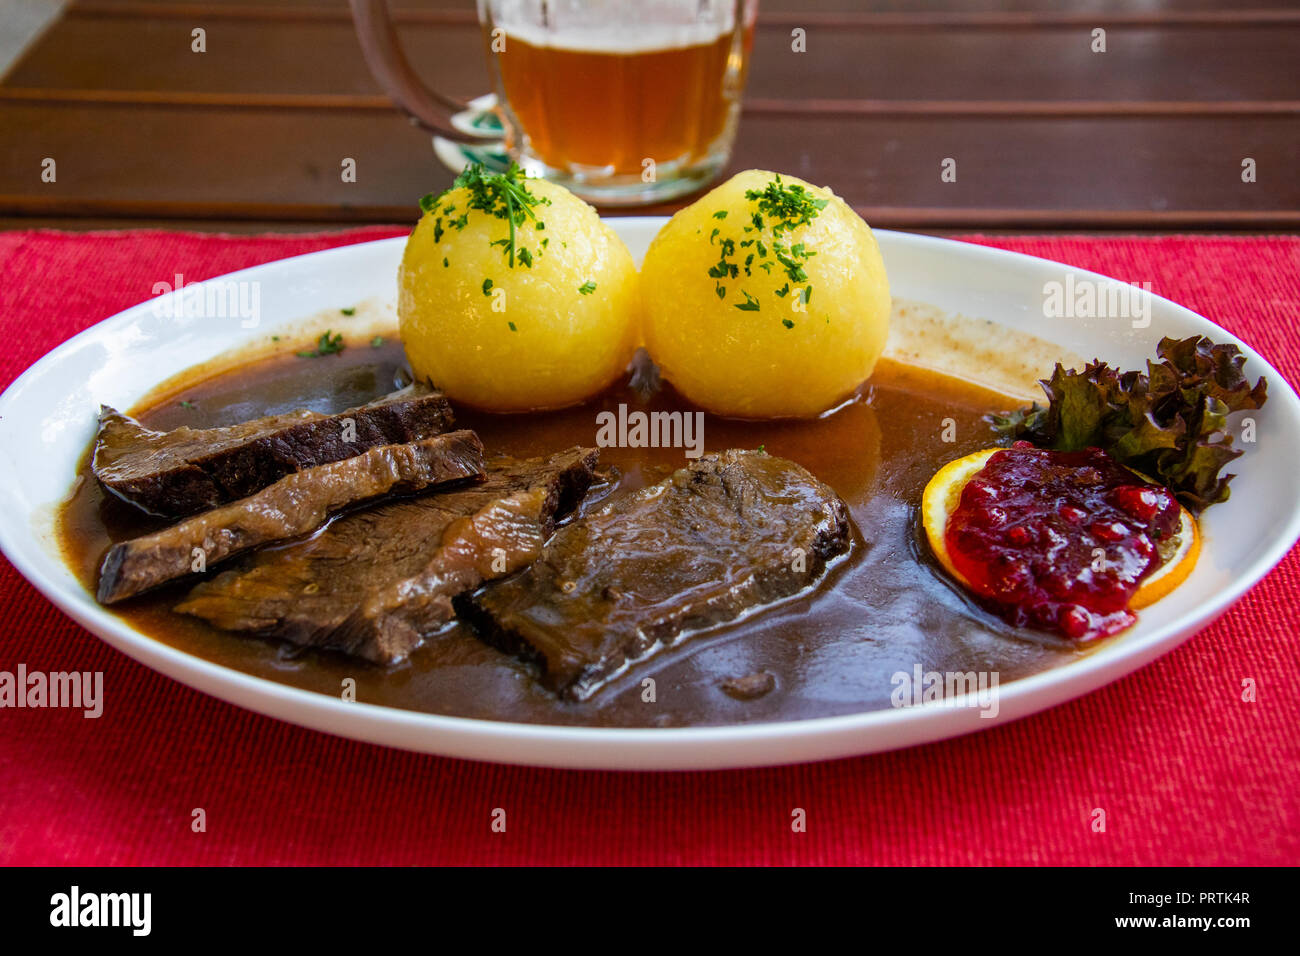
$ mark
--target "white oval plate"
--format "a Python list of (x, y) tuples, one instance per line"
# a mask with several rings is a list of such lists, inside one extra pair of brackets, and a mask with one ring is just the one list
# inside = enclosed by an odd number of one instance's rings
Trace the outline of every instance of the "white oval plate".
[[(1300, 401), (1281, 376), (1244, 343), (1248, 374), (1269, 378), (1269, 402), (1256, 416), (1259, 438), (1237, 463), (1232, 500), (1204, 516), (1205, 553), (1187, 584), (1148, 610), (1131, 631), (1079, 661), (1000, 686), (997, 716), (981, 717), (981, 707), (926, 705), (803, 721), (676, 729), (610, 729), (529, 725), (431, 715), (336, 699), (233, 671), (157, 642), (101, 608), (64, 565), (43, 519), (68, 490), (79, 458), (93, 436), (99, 403), (128, 408), (161, 380), (312, 313), (375, 297), (392, 300), (403, 238), (338, 248), (270, 263), (209, 281), (257, 281), (264, 320), (256, 329), (243, 329), (237, 320), (178, 320), (159, 317), (155, 300), (135, 306), (79, 334), (41, 359), (0, 397), (0, 485), (8, 492), (0, 519), (0, 547), (23, 575), (68, 615), (115, 647), (155, 670), (229, 702), (301, 725), (356, 739), (455, 757), (557, 767), (623, 769), (710, 769), (809, 761), (881, 751), (946, 738), (1022, 717), (1086, 693), (1131, 672), (1174, 647), (1214, 619), (1280, 561), (1300, 533)], [(1135, 330), (1128, 319), (1056, 320), (1043, 318), (1044, 285), (1067, 276), (1097, 282), (1103, 291), (1116, 281), (1049, 261), (948, 240), (879, 231), (879, 240), (895, 295), (1031, 332), (1085, 356), (1099, 356), (1120, 367), (1141, 368), (1161, 337), (1204, 334), (1224, 343), (1235, 337), (1183, 307), (1151, 295), (1150, 326)], [(609, 220), (639, 260), (664, 219), (628, 216)]]

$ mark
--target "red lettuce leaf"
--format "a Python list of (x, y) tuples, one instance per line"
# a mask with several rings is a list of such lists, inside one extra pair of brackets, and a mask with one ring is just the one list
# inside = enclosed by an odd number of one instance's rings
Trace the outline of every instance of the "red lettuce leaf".
[(1146, 372), (1121, 372), (1097, 360), (1080, 371), (1056, 366), (1050, 379), (1041, 382), (1049, 404), (986, 417), (994, 429), (1010, 440), (1026, 440), (1041, 447), (1070, 451), (1091, 447), (1102, 447), (1121, 463), (1169, 487), (1190, 510), (1197, 513), (1228, 498), (1231, 474), (1221, 474), (1224, 467), (1243, 452), (1232, 447), (1232, 437), (1226, 432), (1230, 413), (1260, 408), (1267, 399), (1267, 384), (1262, 377), (1252, 387), (1244, 372), (1245, 357), (1235, 345), (1212, 343), (1208, 338), (1196, 336), (1181, 340), (1163, 338), (1157, 347), (1157, 361), (1148, 361)]

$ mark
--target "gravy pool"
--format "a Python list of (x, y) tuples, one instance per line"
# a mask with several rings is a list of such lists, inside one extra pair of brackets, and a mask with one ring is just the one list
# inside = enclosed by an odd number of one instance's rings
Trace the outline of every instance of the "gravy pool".
[[(923, 487), (941, 464), (994, 443), (982, 415), (1020, 402), (936, 372), (884, 360), (859, 398), (818, 421), (742, 422), (705, 416), (705, 451), (764, 446), (769, 453), (794, 460), (832, 487), (846, 502), (855, 525), (854, 547), (812, 591), (734, 623), (688, 638), (647, 664), (636, 666), (584, 702), (561, 701), (537, 683), (529, 666), (489, 647), (458, 623), (432, 637), (404, 663), (385, 669), (333, 655), (227, 633), (169, 610), (193, 583), (164, 588), (112, 609), (137, 629), (180, 650), (253, 675), (337, 697), (346, 678), (355, 679), (357, 700), (411, 710), (466, 717), (538, 723), (634, 727), (715, 725), (834, 716), (890, 707), (904, 673), (995, 672), (1000, 684), (1071, 661), (1083, 653), (1051, 635), (1015, 630), (975, 606), (945, 582), (920, 541), (916, 511)], [(190, 384), (164, 401), (131, 411), (151, 428), (213, 427), (303, 407), (328, 412), (356, 406), (390, 391), (406, 372), (400, 343), (391, 338), (382, 347), (350, 346), (340, 354), (302, 360), (290, 350)], [(595, 445), (600, 411), (693, 411), (666, 386), (647, 399), (622, 384), (590, 403), (557, 412), (507, 416), (456, 408), (457, 426), (477, 430), (489, 452), (536, 457), (575, 445)], [(79, 484), (58, 516), (60, 538), (67, 562), (93, 592), (98, 563), (111, 543), (162, 527), (102, 490), (90, 474), (88, 454), (78, 473)], [(687, 462), (684, 449), (601, 448), (601, 468), (610, 478), (588, 497), (586, 508), (620, 491), (656, 482)], [(723, 685), (764, 672), (771, 675), (741, 685), (772, 688), (756, 698)]]

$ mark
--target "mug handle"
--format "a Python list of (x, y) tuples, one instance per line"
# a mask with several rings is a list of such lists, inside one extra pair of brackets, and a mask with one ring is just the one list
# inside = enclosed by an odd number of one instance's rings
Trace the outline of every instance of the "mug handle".
[(417, 124), (441, 137), (460, 143), (481, 143), (485, 141), (503, 139), (500, 131), (469, 131), (457, 128), (450, 120), (455, 113), (467, 109), (466, 105), (426, 87), (411, 67), (401, 47), (392, 24), (386, 0), (349, 0), (356, 30), (364, 57), (375, 79), (397, 105), (407, 113)]

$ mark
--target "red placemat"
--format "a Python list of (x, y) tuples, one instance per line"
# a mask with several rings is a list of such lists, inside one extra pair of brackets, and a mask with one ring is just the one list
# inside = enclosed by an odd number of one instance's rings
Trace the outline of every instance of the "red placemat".
[[(103, 670), (105, 711), (96, 721), (69, 710), (0, 710), (0, 862), (101, 864), (412, 863), (574, 863), (1195, 864), (1294, 863), (1300, 859), (1300, 595), (1300, 561), (1296, 552), (1218, 622), (1166, 657), (1109, 687), (1043, 714), (960, 739), (883, 755), (785, 768), (693, 774), (624, 774), (514, 768), (416, 755), (343, 740), (240, 710), (150, 672), (67, 620), (0, 559), (0, 670)], [(285, 256), (404, 232), (381, 228), (314, 236), (236, 237), (147, 232), (68, 235), (51, 232), (0, 233), (0, 381), (6, 386), (30, 363), (74, 333), (150, 295), (155, 281), (196, 280)], [(1300, 238), (995, 238), (973, 239), (1133, 280), (1212, 318), (1263, 352), (1293, 384), (1300, 375)], [(1245, 676), (1258, 682), (1257, 703), (1239, 699)], [(492, 812), (507, 809), (507, 833), (492, 833)], [(791, 832), (792, 809), (806, 810), (807, 832)], [(206, 812), (206, 833), (190, 828), (195, 807)], [(1091, 829), (1095, 807), (1106, 810), (1106, 832)]]

